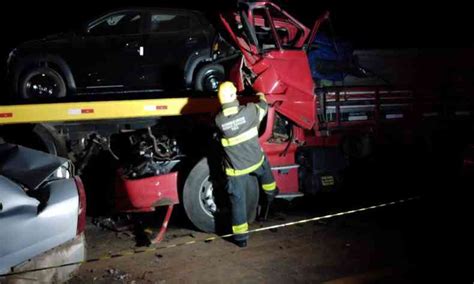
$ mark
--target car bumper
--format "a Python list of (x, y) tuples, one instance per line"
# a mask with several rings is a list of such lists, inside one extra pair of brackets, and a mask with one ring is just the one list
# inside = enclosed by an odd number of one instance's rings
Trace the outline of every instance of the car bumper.
[[(20, 282), (25, 280), (43, 283), (61, 283), (70, 279), (79, 268), (81, 262), (85, 261), (86, 257), (86, 243), (84, 233), (82, 233), (74, 239), (29, 260), (12, 268), (10, 272), (12, 273), (16, 273), (33, 270), (39, 270), (32, 272), (27, 272), (5, 277), (4, 279), (0, 278), (0, 282), (4, 281), (8, 283), (13, 283)], [(52, 267), (54, 268), (41, 270), (43, 268), (49, 268)], [(66, 264), (74, 264), (75, 265), (68, 265)]]

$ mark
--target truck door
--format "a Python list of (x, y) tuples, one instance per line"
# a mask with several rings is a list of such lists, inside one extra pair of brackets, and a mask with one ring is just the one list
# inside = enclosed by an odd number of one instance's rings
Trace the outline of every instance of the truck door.
[[(310, 33), (309, 29), (301, 24), (281, 9), (269, 2), (252, 2), (246, 3), (240, 2), (238, 11), (229, 22), (226, 17), (221, 16), (225, 26), (242, 52), (244, 58), (243, 65), (247, 68), (240, 68), (239, 78), (232, 78), (240, 87), (244, 81), (254, 89), (265, 93), (270, 103), (277, 102), (276, 110), (289, 118), (303, 128), (311, 129), (315, 122), (315, 105), (314, 86), (306, 53), (303, 46)], [(250, 70), (249, 74), (244, 74), (244, 70)], [(236, 22), (232, 25), (230, 21)]]

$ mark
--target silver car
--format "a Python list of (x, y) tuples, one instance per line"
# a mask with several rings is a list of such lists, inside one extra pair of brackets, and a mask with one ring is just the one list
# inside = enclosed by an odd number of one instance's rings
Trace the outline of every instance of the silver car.
[(72, 175), (72, 164), (68, 160), (27, 148), (10, 144), (0, 144), (0, 276), (13, 272), (14, 276), (0, 277), (0, 282), (24, 279), (32, 279), (43, 282), (55, 281), (64, 281), (77, 266), (67, 266), (61, 269), (48, 269), (34, 272), (15, 274), (22, 271), (80, 262), (85, 259), (85, 245), (83, 233), (85, 224), (85, 195), (82, 183), (79, 178)]

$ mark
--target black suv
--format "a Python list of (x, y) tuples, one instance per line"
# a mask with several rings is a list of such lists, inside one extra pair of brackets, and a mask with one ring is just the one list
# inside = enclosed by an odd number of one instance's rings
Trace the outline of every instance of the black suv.
[(218, 44), (216, 31), (201, 12), (187, 10), (164, 9), (126, 9), (112, 12), (90, 22), (81, 30), (47, 37), (43, 39), (25, 42), (11, 52), (8, 59), (8, 76), (12, 84), (12, 93), (24, 99), (53, 97), (63, 97), (70, 94), (113, 93), (129, 93), (151, 91), (193, 89), (207, 91), (215, 90), (219, 82), (224, 79), (224, 67), (215, 62), (216, 56), (215, 49)]

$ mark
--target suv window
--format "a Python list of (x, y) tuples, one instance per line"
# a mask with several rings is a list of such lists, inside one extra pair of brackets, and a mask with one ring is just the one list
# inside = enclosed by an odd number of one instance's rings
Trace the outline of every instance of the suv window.
[(150, 32), (174, 32), (186, 30), (190, 28), (190, 21), (189, 16), (185, 15), (181, 15), (161, 13), (153, 13), (151, 16), (151, 23)]
[(93, 35), (113, 35), (132, 34), (136, 34), (140, 33), (140, 31), (142, 20), (142, 15), (138, 12), (124, 12), (111, 15), (99, 21), (91, 23), (88, 28), (88, 32)]

